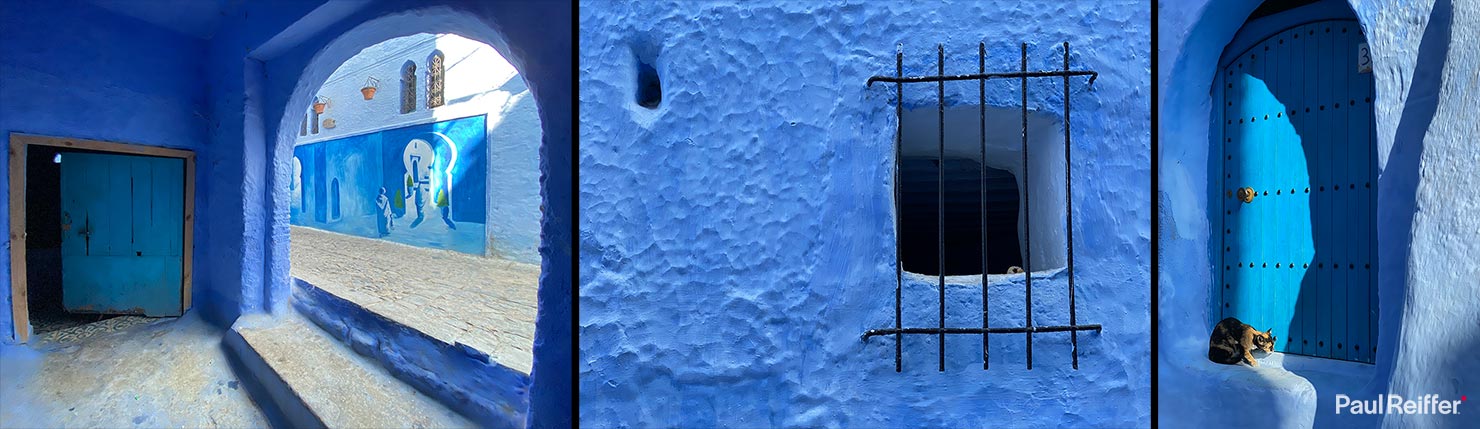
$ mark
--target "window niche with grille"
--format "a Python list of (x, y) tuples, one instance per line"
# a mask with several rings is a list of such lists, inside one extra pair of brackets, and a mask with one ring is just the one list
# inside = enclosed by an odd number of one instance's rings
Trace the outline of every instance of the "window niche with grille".
[[(947, 106), (942, 113), (935, 105), (904, 109), (901, 120), (903, 130), (900, 167), (901, 229), (900, 259), (906, 272), (929, 276), (940, 275), (942, 267), (946, 276), (980, 276), (984, 251), (988, 256), (987, 274), (996, 275), (1010, 274), (1009, 268), (1029, 266), (1041, 273), (1063, 268), (1066, 261), (1064, 210), (1034, 210), (1031, 219), (1023, 213), (1025, 207), (1061, 207), (1064, 202), (1062, 123), (1059, 117), (1030, 111), (1028, 116), (1029, 144), (1033, 151), (1027, 169), (1022, 165), (1021, 119), (1019, 109), (988, 106), (968, 105)], [(947, 232), (942, 253), (937, 238), (938, 222), (943, 219)], [(941, 124), (946, 128), (944, 147), (944, 172), (938, 151)], [(1031, 249), (1023, 239), (1030, 224), (1033, 230)], [(980, 123), (985, 120), (986, 137), (984, 145)], [(1032, 198), (1031, 204), (1022, 204), (1025, 195)]]
[[(905, 335), (933, 337), (939, 372), (945, 370), (947, 337), (980, 342), (982, 369), (989, 369), (991, 340), (1024, 342), (1022, 361), (1032, 370), (1034, 335), (1069, 345), (1071, 366), (1078, 370), (1080, 331), (1101, 332), (1101, 324), (1079, 324), (1075, 303), (1072, 198), (1071, 89), (1092, 88), (1097, 71), (1070, 69), (1070, 46), (1065, 41), (1051, 57), (1062, 56), (1062, 69), (1029, 71), (1029, 45), (1021, 43), (1018, 64), (995, 64), (989, 73), (985, 43), (978, 44), (973, 60), (948, 63), (944, 46), (936, 46), (935, 64), (910, 66), (935, 72), (906, 77), (903, 48), (898, 49), (894, 74), (871, 77), (866, 83), (872, 90), (889, 89), (896, 117), (893, 168), (896, 260), (894, 326), (867, 330), (862, 338), (884, 337), (895, 342), (895, 371), (902, 371), (905, 344), (918, 345), (929, 342), (905, 341)], [(947, 313), (947, 276), (975, 277), (980, 280), (980, 308), (964, 315)], [(1031, 111), (1029, 91), (1062, 90), (1063, 117)], [(1062, 308), (1033, 310), (1034, 293), (1062, 295)], [(1004, 288), (989, 284), (989, 277), (1007, 273), (1009, 267), (1017, 267), (1032, 275), (1017, 274), (1004, 296)], [(989, 89), (998, 103), (1004, 90), (1014, 93), (1013, 107), (994, 107), (987, 104)], [(1067, 278), (1067, 287), (1055, 280), (1056, 291), (1033, 287), (1034, 279)], [(969, 93), (975, 100), (947, 107), (947, 85), (952, 86), (953, 99)], [(922, 314), (904, 314), (905, 309), (919, 313), (922, 300), (934, 301), (928, 324)], [(930, 279), (933, 289), (906, 287), (908, 277)], [(914, 103), (929, 98), (929, 104), (905, 108), (906, 93)], [(992, 309), (1015, 309), (1015, 314), (992, 314)], [(1059, 325), (1034, 324), (1045, 316)], [(959, 277), (948, 283), (964, 283)]]

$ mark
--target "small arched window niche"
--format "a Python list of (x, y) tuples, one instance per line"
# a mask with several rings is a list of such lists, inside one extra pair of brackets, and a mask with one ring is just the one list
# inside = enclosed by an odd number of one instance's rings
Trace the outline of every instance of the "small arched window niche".
[[(1013, 267), (1038, 273), (1063, 268), (1066, 262), (1064, 184), (1063, 130), (1061, 120), (1048, 114), (1030, 113), (1028, 127), (1030, 154), (1026, 168), (1023, 164), (1020, 109), (987, 107), (986, 117), (985, 163), (982, 154), (980, 106), (964, 105), (945, 109), (944, 168), (942, 172), (939, 110), (934, 106), (905, 110), (901, 119), (904, 128), (900, 174), (901, 197), (900, 256), (905, 271), (932, 276), (941, 274), (943, 248), (945, 276), (982, 274), (983, 249), (987, 254), (987, 274), (1008, 274)], [(939, 233), (940, 207), (944, 206), (944, 237)], [(987, 246), (982, 246), (984, 226)], [(1031, 224), (1031, 238), (1025, 233)]]
[(443, 106), (445, 104), (444, 93), (444, 80), (445, 72), (444, 55), (440, 50), (436, 50), (429, 57), (427, 63), (428, 64), (427, 71), (428, 76), (427, 107), (432, 108)]
[(400, 113), (404, 114), (413, 112), (416, 108), (416, 88), (417, 84), (416, 67), (414, 61), (407, 60), (402, 68), (401, 79), (401, 106)]

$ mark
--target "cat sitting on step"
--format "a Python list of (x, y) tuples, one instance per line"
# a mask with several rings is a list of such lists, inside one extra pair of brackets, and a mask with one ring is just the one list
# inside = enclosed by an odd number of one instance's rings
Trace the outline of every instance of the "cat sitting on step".
[(1249, 351), (1257, 349), (1268, 353), (1272, 352), (1277, 340), (1272, 333), (1272, 329), (1261, 332), (1233, 317), (1229, 317), (1219, 322), (1214, 328), (1210, 338), (1208, 357), (1210, 361), (1222, 364), (1235, 365), (1241, 362), (1246, 362), (1252, 367), (1259, 366)]

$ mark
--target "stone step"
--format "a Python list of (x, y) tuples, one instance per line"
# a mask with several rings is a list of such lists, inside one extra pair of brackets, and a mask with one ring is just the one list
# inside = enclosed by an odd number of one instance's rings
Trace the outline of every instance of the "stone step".
[(259, 405), (269, 403), (291, 427), (365, 428), (376, 427), (436, 428), (477, 427), (474, 423), (395, 378), (383, 368), (340, 343), (296, 312), (288, 311), (283, 316), (251, 315), (240, 317), (226, 336), (226, 347), (235, 353), (245, 371), (242, 378), (254, 378), (260, 387), (257, 392)]

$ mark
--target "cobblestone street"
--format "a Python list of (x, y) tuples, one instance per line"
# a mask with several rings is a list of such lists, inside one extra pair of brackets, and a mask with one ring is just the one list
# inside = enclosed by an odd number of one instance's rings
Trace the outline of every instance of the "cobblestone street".
[(294, 226), (291, 233), (291, 274), (376, 313), (448, 343), (460, 342), (489, 355), (498, 363), (527, 374), (531, 371), (539, 269), (537, 265), (514, 262), (492, 257), (482, 257), (339, 234), (310, 228)]

